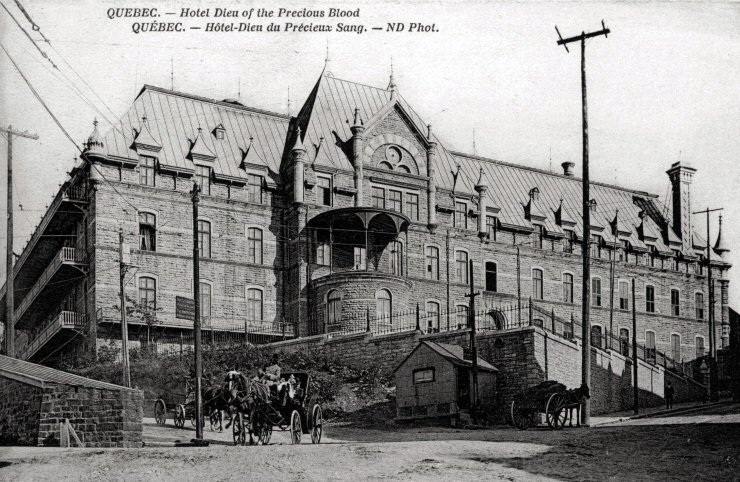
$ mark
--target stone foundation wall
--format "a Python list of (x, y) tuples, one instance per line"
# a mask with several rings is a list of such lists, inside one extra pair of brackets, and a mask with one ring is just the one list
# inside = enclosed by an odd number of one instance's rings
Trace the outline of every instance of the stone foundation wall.
[[(534, 326), (517, 329), (479, 333), (477, 337), (479, 355), (499, 369), (497, 374), (495, 419), (500, 422), (508, 422), (509, 407), (516, 394), (545, 380), (556, 380), (573, 389), (581, 386), (581, 343), (554, 336)], [(330, 358), (337, 358), (352, 366), (377, 366), (385, 370), (393, 370), (423, 340), (467, 346), (469, 342), (469, 329), (454, 331), (424, 335), (419, 332), (407, 332), (385, 335), (362, 333), (331, 338), (319, 335), (265, 345), (268, 349), (286, 352), (317, 350)], [(593, 415), (629, 410), (633, 407), (633, 392), (632, 361), (615, 351), (592, 348), (591, 411)], [(705, 387), (695, 381), (639, 360), (638, 369), (639, 407), (659, 406), (664, 403), (664, 386), (669, 379), (675, 388), (675, 402), (703, 400)]]
[(46, 384), (43, 390), (43, 396), (41, 400), (37, 441), (39, 445), (50, 433), (58, 433), (58, 423), (67, 418), (86, 447), (141, 447), (143, 440), (143, 392), (124, 390), (107, 390), (51, 384)]
[(37, 445), (39, 418), (39, 413), (42, 397), (41, 388), (37, 387), (4, 377), (0, 377), (0, 445)]

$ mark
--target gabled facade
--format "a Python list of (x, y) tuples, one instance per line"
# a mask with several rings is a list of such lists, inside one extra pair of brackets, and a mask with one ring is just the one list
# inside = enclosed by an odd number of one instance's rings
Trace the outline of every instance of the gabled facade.
[[(282, 332), (287, 325), (296, 336), (331, 332), (371, 317), (379, 327), (410, 322), (410, 313), (420, 312), (420, 329), (427, 331), (453, 329), (466, 321), (469, 261), (473, 261), (473, 278), (484, 308), (531, 298), (544, 312), (555, 310), (562, 319), (580, 320), (580, 255), (583, 248), (592, 250), (593, 324), (617, 336), (631, 332), (630, 301), (622, 302), (622, 283), (637, 279), (638, 340), (687, 361), (708, 348), (708, 304), (705, 241), (692, 230), (689, 220), (692, 168), (675, 163), (668, 172), (674, 187), (673, 211), (660, 203), (656, 195), (600, 183), (592, 183), (591, 240), (582, 239), (581, 181), (573, 176), (573, 162), (564, 163), (562, 175), (449, 150), (400, 94), (392, 81), (385, 90), (351, 82), (322, 73), (297, 116), (291, 117), (148, 86), (144, 87), (119, 125), (101, 137), (95, 127), (82, 162), (64, 186), (16, 265), (16, 307), (21, 308), (28, 293), (50, 302), (32, 304), (16, 314), (21, 357), (39, 360), (72, 351), (93, 353), (105, 340), (119, 338), (118, 279), (119, 230), (131, 251), (125, 292), (134, 301), (156, 308), (156, 329), (163, 333), (188, 333), (193, 323), (175, 318), (175, 296), (192, 297), (192, 207), (189, 194), (195, 181), (202, 189), (198, 224), (205, 326), (216, 332)], [(725, 346), (730, 334), (727, 319), (727, 271), (730, 265), (713, 252), (712, 269), (717, 282), (715, 311), (717, 346)], [(44, 237), (48, 229), (67, 237)], [(609, 301), (613, 272), (614, 302)], [(145, 336), (134, 328), (132, 338)]]

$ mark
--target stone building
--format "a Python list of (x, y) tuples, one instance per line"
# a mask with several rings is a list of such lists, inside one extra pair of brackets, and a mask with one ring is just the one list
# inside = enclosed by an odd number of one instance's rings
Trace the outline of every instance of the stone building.
[[(392, 78), (386, 89), (341, 80), (324, 71), (295, 117), (250, 108), (232, 100), (219, 101), (145, 85), (118, 125), (103, 136), (94, 128), (81, 161), (56, 196), (18, 260), (15, 269), (15, 320), (18, 355), (36, 361), (95, 352), (101, 345), (120, 338), (119, 285), (119, 231), (124, 243), (127, 297), (154, 316), (131, 316), (133, 346), (150, 330), (173, 338), (191, 332), (192, 322), (175, 317), (175, 296), (192, 297), (193, 222), (190, 192), (196, 182), (202, 190), (198, 223), (202, 310), (205, 328), (217, 333), (289, 333), (300, 336), (340, 330), (352, 324), (373, 321), (372, 329), (398, 329), (418, 323), (423, 331), (447, 330), (466, 324), (469, 261), (473, 262), (475, 288), (483, 294), (476, 301), (497, 323), (508, 322), (495, 307), (533, 299), (535, 324), (547, 323), (543, 313), (555, 313), (567, 331), (580, 321), (581, 249), (592, 250), (592, 317), (594, 345), (603, 344), (607, 334), (620, 340), (632, 336), (630, 282), (636, 279), (637, 340), (650, 351), (658, 349), (679, 361), (692, 360), (709, 349), (706, 241), (692, 228), (691, 185), (696, 169), (680, 162), (666, 167), (672, 187), (672, 205), (664, 206), (654, 194), (597, 182), (592, 183), (591, 240), (582, 240), (581, 181), (573, 175), (574, 162), (565, 162), (559, 174), (450, 150), (400, 94)], [(726, 246), (718, 239), (711, 261), (716, 293), (715, 314), (717, 347), (726, 346), (729, 339)], [(0, 312), (5, 314), (3, 291)]]

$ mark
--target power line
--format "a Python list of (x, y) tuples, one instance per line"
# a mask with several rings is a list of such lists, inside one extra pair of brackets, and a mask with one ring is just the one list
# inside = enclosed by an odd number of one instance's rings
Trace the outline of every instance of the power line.
[(73, 145), (81, 152), (83, 151), (76, 143), (71, 136), (52, 112), (46, 103), (24, 74), (18, 65), (4, 46), (0, 41), (0, 47), (4, 51), (33, 94), (42, 105), (47, 112), (49, 114), (60, 129)]
[(40, 52), (42, 56), (50, 62), (55, 69), (59, 69), (58, 68), (45, 52), (40, 48), (36, 42), (30, 35), (23, 27), (20, 23), (12, 14), (5, 5), (4, 3), (0, 2), (0, 4), (6, 12), (16, 24), (18, 27), (34, 45), (36, 49)]

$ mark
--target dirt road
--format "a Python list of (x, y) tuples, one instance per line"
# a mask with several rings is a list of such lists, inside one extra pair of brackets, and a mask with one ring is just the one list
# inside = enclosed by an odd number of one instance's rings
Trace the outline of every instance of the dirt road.
[[(568, 429), (561, 431), (534, 429), (523, 432), (508, 428), (480, 431), (428, 428), (375, 430), (327, 425), (325, 443), (313, 445), (306, 441), (300, 446), (291, 446), (285, 433), (276, 433), (269, 447), (237, 447), (216, 444), (206, 448), (173, 448), (151, 447), (133, 450), (14, 448), (0, 451), (0, 480), (233, 480), (257, 478), (264, 480), (363, 480), (371, 479), (412, 480), (708, 480), (740, 480), (740, 405), (712, 408), (698, 413), (632, 421), (587, 429)], [(193, 434), (174, 429), (146, 426), (149, 440), (165, 439), (173, 435), (185, 439)], [(224, 444), (231, 434), (207, 435)]]

